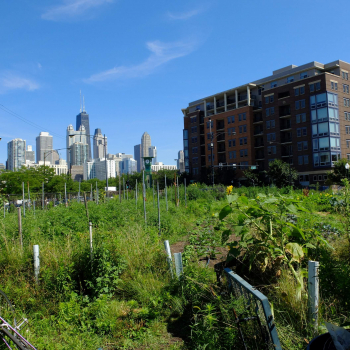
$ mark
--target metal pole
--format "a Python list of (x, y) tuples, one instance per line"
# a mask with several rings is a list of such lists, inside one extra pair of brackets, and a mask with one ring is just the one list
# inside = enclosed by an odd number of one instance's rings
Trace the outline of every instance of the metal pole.
[(308, 261), (308, 293), (309, 315), (309, 321), (315, 331), (317, 331), (318, 325), (318, 317), (319, 295), (319, 274), (318, 276), (319, 268), (319, 262), (315, 261)]
[(121, 179), (119, 175), (119, 201), (121, 204)]
[(3, 204), (4, 212), (4, 219), (6, 215), (5, 201), (5, 199), (3, 203), (5, 204)]
[(143, 182), (143, 200), (144, 214), (145, 224), (147, 224), (146, 217), (146, 200), (145, 196), (146, 197), (145, 189), (145, 185)]
[(35, 199), (33, 202), (34, 216), (35, 218)]
[(159, 235), (161, 235), (161, 228), (160, 213), (160, 208), (159, 193), (159, 183), (157, 180), (157, 196), (158, 210), (158, 214), (159, 230)]
[(178, 176), (176, 180), (177, 180), (177, 206), (179, 206), (180, 200), (179, 193), (179, 189)]
[(212, 184), (214, 187), (214, 174), (213, 157), (213, 135), (211, 129), (211, 119), (209, 119), (210, 127), (211, 144), (211, 158), (212, 174)]
[(90, 201), (93, 201), (93, 195), (92, 184), (91, 182), (90, 196)]
[(34, 271), (35, 281), (37, 285), (39, 282), (39, 278), (40, 264), (39, 249), (39, 245), (33, 245), (33, 253), (34, 267)]
[(44, 211), (44, 181), (42, 184), (42, 208)]
[(92, 234), (92, 224), (93, 223), (89, 222), (89, 228), (90, 244), (90, 258), (91, 264), (92, 266), (93, 254), (93, 249)]
[(185, 207), (187, 207), (187, 203), (186, 188), (186, 178), (184, 178), (184, 188), (185, 202)]
[(30, 193), (29, 182), (27, 183), (28, 189), (28, 207), (30, 207)]
[(136, 178), (135, 193), (135, 203), (137, 209), (138, 192), (138, 185), (137, 180)]
[(125, 180), (123, 176), (123, 198), (125, 201)]
[(21, 248), (23, 249), (23, 244), (22, 229), (21, 212), (21, 208), (19, 207), (17, 208), (18, 212), (18, 227), (20, 243)]
[(67, 193), (66, 182), (64, 187), (65, 195), (65, 206), (67, 207), (68, 206), (67, 199)]
[(98, 206), (99, 198), (98, 193), (98, 189), (97, 180), (96, 183), (96, 203)]
[(80, 202), (80, 193), (81, 185), (81, 181), (79, 178), (79, 186), (78, 199), (79, 204)]
[(167, 239), (165, 242), (164, 240), (164, 244), (167, 255), (167, 260), (171, 276), (173, 278), (172, 260), (171, 252), (169, 242)]
[(177, 277), (181, 277), (180, 276), (183, 272), (182, 255), (181, 253), (174, 253), (175, 268)]
[(106, 195), (108, 198), (108, 176), (107, 159), (106, 146), (106, 142), (105, 133), (104, 135), (104, 143), (105, 159), (105, 163), (106, 179)]
[(168, 211), (168, 207), (167, 192), (167, 184), (166, 173), (165, 176), (165, 192), (166, 206), (166, 211)]

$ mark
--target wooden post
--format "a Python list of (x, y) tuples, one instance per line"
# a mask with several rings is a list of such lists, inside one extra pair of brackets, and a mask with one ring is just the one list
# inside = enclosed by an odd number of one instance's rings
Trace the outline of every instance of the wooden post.
[(171, 252), (169, 242), (167, 239), (165, 242), (164, 240), (164, 244), (167, 255), (167, 260), (171, 276), (173, 278), (172, 260)]
[(185, 202), (185, 206), (187, 209), (187, 204), (186, 189), (186, 178), (184, 178), (184, 190)]
[(123, 176), (123, 198), (125, 201), (125, 180)]
[(144, 212), (144, 216), (145, 224), (147, 224), (146, 215), (146, 196), (145, 185), (143, 182), (143, 202)]
[(153, 207), (155, 207), (155, 199), (154, 186), (152, 186), (153, 201)]
[(81, 181), (79, 178), (79, 186), (78, 199), (79, 204), (80, 202), (80, 193), (81, 185)]
[(135, 193), (135, 202), (136, 208), (137, 210), (137, 206), (138, 194), (138, 185), (137, 180), (136, 178)]
[(89, 228), (90, 244), (90, 256), (91, 266), (92, 268), (93, 254), (93, 248), (92, 233), (92, 224), (93, 223), (89, 222)]
[(97, 180), (96, 183), (96, 202), (97, 206), (99, 202), (98, 192), (98, 189)]
[(4, 219), (6, 215), (5, 201), (5, 198), (3, 203), (4, 215)]
[(168, 207), (167, 192), (167, 186), (166, 173), (165, 176), (165, 192), (166, 206), (166, 211), (168, 211)]
[(35, 218), (35, 199), (33, 202), (34, 216)]
[(119, 175), (119, 201), (121, 204), (121, 179)]
[(30, 209), (30, 192), (29, 181), (27, 182), (28, 192), (28, 206)]
[(24, 218), (25, 216), (25, 195), (24, 182), (22, 182), (22, 199), (23, 213)]
[(319, 262), (315, 261), (308, 261), (308, 291), (309, 321), (310, 324), (315, 331), (317, 331), (318, 325), (318, 317), (319, 295)]
[(180, 201), (179, 190), (178, 176), (176, 180), (177, 180), (177, 206), (179, 206)]
[(44, 204), (45, 206), (44, 199), (44, 181), (42, 184), (42, 209), (44, 210), (45, 209)]
[(157, 194), (158, 210), (158, 215), (159, 231), (159, 237), (161, 234), (161, 228), (160, 213), (160, 208), (159, 193), (159, 183), (157, 180)]
[(39, 280), (40, 264), (39, 249), (39, 245), (33, 245), (33, 252), (34, 268), (34, 272), (35, 280), (36, 284), (39, 284)]
[(19, 207), (17, 208), (18, 214), (18, 227), (20, 243), (21, 248), (23, 249), (23, 244), (22, 229), (21, 212), (21, 208)]
[(93, 201), (93, 195), (92, 184), (91, 182), (90, 196), (90, 201)]
[(66, 182), (65, 185), (65, 189), (64, 187), (65, 193), (65, 206), (68, 207), (67, 197), (67, 193)]
[(84, 197), (84, 202), (86, 211), (86, 215), (89, 223), (89, 218), (88, 205), (86, 196), (86, 192), (84, 191), (83, 195)]

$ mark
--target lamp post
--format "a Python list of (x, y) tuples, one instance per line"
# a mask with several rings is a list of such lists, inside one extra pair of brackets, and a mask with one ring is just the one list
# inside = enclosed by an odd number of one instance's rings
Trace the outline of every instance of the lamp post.
[(345, 165), (346, 173), (346, 177), (348, 180), (349, 174), (349, 170), (350, 166), (347, 162)]

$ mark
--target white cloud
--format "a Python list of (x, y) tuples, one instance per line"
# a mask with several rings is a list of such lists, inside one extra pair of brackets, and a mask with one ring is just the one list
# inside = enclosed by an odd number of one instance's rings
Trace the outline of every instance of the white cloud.
[(108, 70), (95, 74), (84, 80), (84, 82), (88, 83), (125, 78), (135, 78), (145, 76), (150, 74), (158, 67), (174, 59), (182, 57), (187, 55), (195, 49), (196, 43), (188, 41), (181, 41), (170, 43), (165, 43), (158, 41), (155, 41), (146, 43), (147, 47), (151, 52), (150, 56), (143, 62), (139, 64), (131, 66), (118, 66)]
[(198, 14), (204, 10), (200, 8), (189, 11), (180, 13), (174, 13), (168, 12), (167, 14), (168, 18), (169, 18), (173, 20), (186, 20)]
[(8, 91), (22, 89), (29, 91), (33, 91), (39, 88), (39, 84), (34, 81), (19, 75), (15, 73), (9, 72), (2, 72), (4, 73), (0, 73), (0, 93), (4, 93)]
[(44, 13), (43, 13), (41, 17), (46, 20), (56, 21), (75, 18), (75, 17), (84, 15), (88, 10), (101, 6), (107, 3), (110, 3), (114, 0), (64, 0), (63, 4), (53, 7), (49, 9)]

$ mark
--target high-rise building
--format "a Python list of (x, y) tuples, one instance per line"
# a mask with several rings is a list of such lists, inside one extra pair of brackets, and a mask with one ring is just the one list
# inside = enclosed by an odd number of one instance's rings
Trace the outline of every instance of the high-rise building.
[(21, 166), (25, 164), (26, 152), (26, 141), (18, 138), (8, 142), (7, 147), (7, 151), (8, 157), (7, 164), (8, 170), (10, 170), (14, 171), (20, 168), (21, 168)]
[[(85, 108), (85, 104), (83, 101), (83, 105), (80, 108), (80, 112), (76, 117), (76, 130), (80, 130), (80, 126), (84, 126), (86, 133), (86, 135), (91, 135), (90, 134), (89, 119), (89, 115), (86, 113)], [(88, 148), (88, 159), (91, 160), (92, 158), (91, 149), (91, 145), (90, 136), (88, 136), (87, 140)]]
[(143, 161), (142, 157), (149, 157), (149, 149), (151, 146), (151, 139), (150, 135), (146, 132), (144, 132), (141, 139), (141, 165), (140, 169), (142, 170), (144, 168)]
[(152, 164), (151, 166), (151, 170), (155, 172), (157, 172), (161, 170), (177, 170), (177, 166), (175, 165), (165, 165), (161, 162), (157, 162), (156, 164)]
[[(350, 63), (339, 60), (325, 64), (313, 62), (298, 66), (292, 65), (274, 71), (272, 75), (192, 102), (182, 110), (184, 117), (184, 130), (183, 137), (184, 147), (185, 169), (195, 178), (204, 180), (211, 167), (222, 166), (223, 171), (229, 166), (235, 165), (240, 169), (255, 165), (260, 172), (268, 170), (270, 162), (279, 158), (295, 167), (299, 174), (299, 181), (303, 186), (318, 182), (322, 185), (327, 178), (327, 174), (339, 158), (350, 159), (350, 100), (349, 81)], [(244, 176), (241, 171), (237, 176)]]
[(134, 158), (137, 162), (137, 172), (141, 172), (141, 144), (139, 144), (134, 146)]
[(88, 161), (87, 155), (88, 153), (88, 145), (85, 143), (79, 142), (75, 142), (75, 143), (71, 145), (71, 164), (74, 165), (81, 166), (86, 162)]
[[(67, 128), (66, 142), (67, 152), (67, 160), (68, 168), (70, 169), (72, 165), (81, 165), (88, 160), (88, 145), (87, 143), (88, 139), (85, 128), (83, 125), (80, 126), (78, 131), (75, 131), (72, 125), (69, 125)], [(77, 159), (77, 154), (75, 155), (73, 161), (73, 144), (78, 143), (81, 145), (75, 147), (75, 152), (79, 149), (78, 153), (81, 158)], [(87, 145), (86, 147), (82, 147), (82, 145)], [(86, 154), (84, 153), (86, 149)]]
[(101, 129), (97, 128), (95, 131), (93, 141), (93, 155), (94, 159), (103, 158), (106, 156), (107, 152), (107, 145), (108, 145), (107, 141), (107, 137), (104, 137), (101, 132)]
[(185, 165), (184, 158), (184, 154), (183, 150), (181, 150), (178, 152), (177, 167), (177, 168), (180, 172), (181, 173), (185, 172)]
[(53, 157), (52, 155), (53, 160), (53, 164), (59, 164), (60, 156), (57, 150), (54, 150), (53, 153)]
[(6, 168), (6, 166), (2, 163), (0, 163), (0, 171), (7, 169)]
[(53, 137), (47, 132), (41, 132), (37, 138), (36, 136), (36, 162), (39, 163), (39, 161), (47, 161), (53, 164)]
[(154, 166), (157, 162), (157, 150), (156, 146), (153, 146), (149, 147), (149, 157), (153, 157), (152, 162), (152, 163)]
[(35, 153), (32, 149), (32, 147), (33, 146), (29, 145), (27, 147), (26, 154), (26, 158), (25, 156), (26, 161), (28, 161), (34, 163), (35, 161)]
[(121, 173), (126, 174), (132, 174), (136, 172), (137, 172), (137, 162), (135, 159), (131, 158), (124, 158), (121, 163), (122, 166)]
[(85, 163), (84, 166), (84, 180), (88, 180), (96, 178), (100, 180), (106, 180), (106, 167), (107, 165), (107, 170), (108, 178), (115, 178), (116, 176), (116, 164), (114, 160), (109, 160), (105, 161), (105, 158), (100, 158), (98, 159), (94, 159), (91, 161)]

